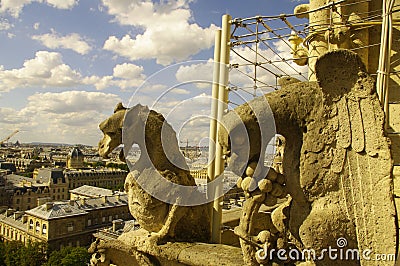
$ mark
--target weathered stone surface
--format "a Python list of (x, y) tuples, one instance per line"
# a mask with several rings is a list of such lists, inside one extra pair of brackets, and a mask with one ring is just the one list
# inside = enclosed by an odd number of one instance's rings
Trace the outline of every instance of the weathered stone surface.
[(172, 266), (185, 265), (202, 266), (217, 265), (236, 266), (243, 265), (242, 258), (242, 252), (240, 248), (219, 244), (170, 242), (160, 245), (147, 237), (148, 232), (144, 230), (139, 230), (127, 233), (118, 238), (118, 240), (103, 242), (98, 243), (92, 246), (90, 251), (94, 254), (92, 258), (92, 265), (108, 265), (112, 264), (120, 266), (124, 266), (128, 265), (132, 266), (159, 265)]
[[(297, 83), (284, 86), (281, 90), (265, 95), (274, 116), (277, 133), (283, 135), (286, 141), (283, 161), (284, 187), (293, 200), (285, 208), (284, 222), (279, 222), (277, 218), (272, 219), (274, 225), (264, 229), (274, 231), (268, 244), (271, 248), (278, 247), (277, 239), (285, 239), (286, 243), (293, 242), (298, 249), (313, 249), (319, 254), (330, 247), (337, 247), (337, 240), (344, 237), (347, 242), (345, 249), (372, 250), (372, 254), (395, 254), (396, 242), (395, 209), (393, 199), (393, 180), (391, 175), (392, 163), (388, 140), (383, 133), (383, 113), (374, 90), (374, 80), (366, 74), (365, 67), (357, 55), (344, 49), (324, 54), (316, 63), (317, 83), (307, 82)], [(230, 149), (235, 144), (233, 138), (229, 144), (227, 132), (220, 132), (219, 138), (227, 155), (231, 153), (230, 164), (238, 164), (239, 167), (229, 166), (239, 174), (239, 169), (246, 169), (265, 148), (259, 138), (263, 127), (257, 125), (271, 118), (259, 116), (255, 119), (254, 110), (259, 108), (257, 99), (234, 109), (239, 118), (227, 113), (224, 119), (233, 120), (224, 122), (228, 132), (234, 132), (239, 125), (244, 124), (249, 135), (248, 157), (243, 158), (244, 152), (236, 153)], [(240, 236), (246, 264), (255, 266), (259, 263), (254, 255), (260, 244), (257, 240), (254, 218), (258, 212), (260, 205), (255, 196), (263, 192), (259, 188), (246, 194), (247, 199), (239, 226), (234, 231)], [(313, 261), (316, 265), (377, 265), (373, 262), (362, 257), (360, 261), (352, 260), (331, 260), (326, 258)], [(390, 261), (382, 262), (378, 265), (393, 265)], [(266, 201), (275, 195), (266, 193)]]
[[(180, 151), (174, 130), (164, 119), (162, 115), (140, 105), (127, 109), (118, 104), (113, 115), (99, 125), (105, 136), (99, 143), (99, 154), (106, 157), (112, 150), (122, 143), (122, 128), (124, 128), (124, 151), (128, 152), (132, 144), (137, 144), (141, 149), (141, 156), (135, 164), (130, 166), (131, 171), (126, 178), (125, 189), (128, 194), (130, 211), (141, 227), (152, 233), (149, 237), (154, 238), (161, 242), (168, 240), (192, 242), (197, 241), (208, 242), (210, 235), (209, 225), (210, 221), (207, 204), (195, 206), (179, 206), (182, 201), (195, 200), (203, 195), (192, 189), (187, 190), (186, 194), (182, 194), (175, 184), (195, 187), (194, 179), (190, 174), (184, 158)], [(165, 202), (159, 199), (160, 195), (176, 200), (171, 203)]]

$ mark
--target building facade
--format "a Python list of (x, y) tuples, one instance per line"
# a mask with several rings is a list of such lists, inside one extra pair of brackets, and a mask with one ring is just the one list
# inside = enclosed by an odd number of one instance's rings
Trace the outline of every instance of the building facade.
[(38, 241), (47, 242), (50, 250), (56, 250), (66, 246), (88, 246), (93, 240), (92, 234), (103, 227), (108, 227), (112, 225), (114, 220), (128, 220), (132, 219), (128, 206), (128, 200), (126, 195), (118, 195), (114, 196), (88, 199), (72, 200), (65, 202), (48, 202), (25, 212), (8, 209), (3, 211), (0, 215), (0, 234), (4, 240), (9, 241), (15, 240), (25, 243), (29, 241)]
[(120, 187), (122, 188), (125, 181), (125, 177), (127, 176), (128, 172), (124, 170), (116, 169), (108, 169), (83, 169), (75, 170), (67, 169), (64, 174), (70, 190), (81, 186), (86, 185), (105, 188), (116, 188)]

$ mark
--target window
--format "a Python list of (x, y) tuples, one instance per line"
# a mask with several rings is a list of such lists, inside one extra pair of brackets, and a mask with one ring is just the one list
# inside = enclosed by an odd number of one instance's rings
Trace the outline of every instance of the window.
[(29, 229), (32, 230), (33, 230), (34, 224), (32, 218), (29, 222)]
[(38, 222), (36, 222), (36, 233), (39, 233), (40, 231), (40, 223)]
[(109, 222), (112, 222), (112, 216), (110, 214), (109, 218)]
[(106, 221), (106, 217), (102, 217), (102, 222), (104, 223)]
[(47, 232), (47, 228), (46, 224), (43, 224), (42, 229), (42, 233), (44, 236)]
[(91, 226), (92, 222), (91, 219), (88, 219), (88, 223), (87, 221), (88, 226)]
[(20, 204), (20, 199), (16, 199), (16, 204)]
[(72, 232), (74, 229), (73, 223), (71, 222), (72, 223), (67, 223), (67, 230), (68, 232)]
[(27, 200), (28, 204), (29, 203), (31, 202), (31, 198), (28, 197)]

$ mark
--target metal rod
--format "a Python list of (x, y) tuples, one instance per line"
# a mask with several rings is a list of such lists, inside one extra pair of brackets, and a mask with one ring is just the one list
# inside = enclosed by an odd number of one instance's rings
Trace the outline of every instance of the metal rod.
[[(215, 168), (215, 178), (219, 178), (219, 182), (215, 185), (215, 195), (222, 195), (223, 185), (219, 177), (223, 177), (224, 163), (222, 151), (222, 147), (218, 140), (218, 134), (221, 130), (222, 126), (219, 122), (221, 121), (224, 114), (227, 109), (228, 95), (229, 62), (230, 48), (230, 43), (231, 15), (224, 15), (222, 18), (222, 26), (220, 63), (219, 78), (220, 76), (218, 95), (218, 112), (216, 145)], [(221, 231), (222, 209), (222, 196), (214, 199), (212, 221), (212, 237), (211, 241), (214, 243), (221, 243)]]
[[(207, 182), (210, 182), (215, 176), (215, 150), (217, 127), (218, 100), (219, 78), (220, 63), (221, 41), (221, 30), (217, 30), (215, 33), (214, 59), (213, 72), (212, 96), (211, 109), (210, 129), (209, 136), (209, 145), (208, 168), (208, 178)], [(209, 203), (210, 225), (211, 231), (212, 233), (213, 215), (213, 205)], [(211, 198), (213, 192), (207, 189), (207, 197)]]

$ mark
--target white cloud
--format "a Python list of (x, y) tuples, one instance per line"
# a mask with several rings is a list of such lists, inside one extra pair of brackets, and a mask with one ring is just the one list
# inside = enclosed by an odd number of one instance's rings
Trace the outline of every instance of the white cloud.
[(57, 93), (38, 93), (29, 97), (27, 105), (19, 110), (8, 108), (0, 108), (0, 128), (10, 128), (10, 125), (21, 130), (16, 139), (23, 141), (39, 141), (54, 142), (77, 143), (82, 143), (95, 145), (101, 137), (101, 133), (98, 128), (98, 124), (110, 115), (115, 105), (121, 101), (120, 97), (114, 94), (98, 92), (72, 91)]
[(78, 0), (46, 0), (47, 3), (52, 6), (59, 9), (70, 9), (75, 6), (78, 2)]
[(143, 72), (144, 70), (142, 66), (138, 66), (134, 64), (128, 63), (124, 63), (115, 66), (113, 70), (113, 76), (106, 76), (100, 77), (96, 76), (92, 76), (84, 78), (83, 82), (86, 84), (90, 84), (95, 86), (98, 90), (102, 90), (109, 87), (118, 87), (124, 90), (130, 88), (136, 88), (140, 86), (146, 80), (146, 76)]
[(2, 0), (0, 3), (0, 13), (8, 13), (12, 15), (14, 17), (19, 17), (20, 14), (24, 6), (33, 3), (33, 2), (44, 3), (59, 9), (70, 9), (75, 6), (78, 2), (78, 0)]
[(24, 63), (22, 68), (18, 69), (4, 70), (4, 66), (0, 66), (0, 92), (9, 91), (18, 87), (69, 87), (78, 85), (81, 79), (81, 74), (71, 68), (67, 65), (63, 63), (61, 55), (59, 53), (43, 51), (38, 51), (33, 59), (26, 60)]
[[(28, 121), (27, 117), (23, 116), (16, 111), (16, 110), (12, 108), (8, 108), (0, 107), (0, 124), (7, 124), (12, 125), (16, 123), (21, 124), (19, 123), (24, 123)], [(11, 126), (2, 126), (2, 128), (8, 128)]]
[(74, 113), (94, 110), (99, 111), (107, 111), (111, 105), (111, 108), (120, 100), (119, 97), (113, 94), (108, 94), (100, 92), (72, 91), (66, 91), (59, 93), (52, 93), (48, 92), (44, 93), (37, 93), (29, 97), (28, 98), (29, 103), (27, 111), (31, 110), (34, 112), (46, 112), (56, 114), (61, 114), (75, 112)]
[(143, 33), (133, 37), (126, 35), (120, 39), (115, 36), (110, 36), (105, 42), (103, 48), (131, 60), (148, 59), (156, 59), (157, 64), (167, 65), (174, 62), (188, 59), (202, 50), (212, 47), (214, 38), (214, 33), (217, 28), (214, 24), (207, 28), (202, 28), (197, 24), (192, 22), (192, 16), (187, 1), (169, 1), (156, 4), (151, 1), (120, 1), (102, 0), (104, 6), (106, 6), (109, 14), (115, 16), (115, 20), (123, 25), (130, 25), (142, 29)]
[(138, 66), (133, 64), (127, 63), (122, 63), (124, 64), (117, 65), (114, 67), (113, 72), (113, 76), (118, 78), (131, 79), (135, 79), (139, 77), (143, 79), (145, 77), (143, 73), (144, 70), (142, 66)]
[(190, 65), (183, 65), (179, 67), (175, 75), (178, 81), (183, 83), (195, 81), (200, 81), (195, 83), (196, 87), (201, 88), (211, 88), (213, 80), (213, 72), (214, 64), (212, 59), (210, 59), (206, 62), (198, 63), (194, 63)]
[(14, 26), (6, 19), (0, 19), (0, 31), (3, 31), (8, 30)]
[(26, 60), (21, 68), (17, 69), (6, 70), (0, 64), (0, 92), (6, 92), (18, 88), (33, 87), (52, 88), (57, 87), (59, 88), (74, 87), (82, 85), (91, 85), (100, 90), (110, 87), (116, 87), (121, 89), (134, 88), (140, 86), (144, 81), (146, 77), (143, 71), (143, 67), (132, 64), (125, 63), (114, 67), (113, 74), (116, 76), (91, 76), (85, 77), (78, 71), (73, 69), (63, 62), (61, 54), (56, 52), (38, 51), (33, 59)]
[(40, 23), (38, 22), (34, 24), (33, 27), (35, 30), (38, 30), (40, 26)]
[(70, 49), (78, 53), (83, 55), (89, 53), (92, 48), (80, 35), (76, 33), (72, 33), (65, 36), (61, 36), (56, 32), (40, 35), (35, 35), (31, 38), (40, 42), (48, 48), (53, 49), (59, 48)]

